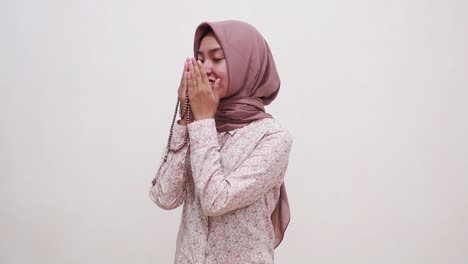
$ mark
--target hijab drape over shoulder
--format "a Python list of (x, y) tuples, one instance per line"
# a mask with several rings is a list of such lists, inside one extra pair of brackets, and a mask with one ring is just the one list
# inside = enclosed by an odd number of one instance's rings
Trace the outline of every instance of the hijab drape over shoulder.
[[(243, 127), (256, 120), (264, 118), (273, 118), (270, 114), (266, 113), (264, 106), (270, 104), (276, 97), (280, 88), (280, 79), (269, 47), (265, 39), (252, 25), (241, 21), (229, 20), (216, 22), (203, 22), (196, 28), (194, 43), (194, 54), (195, 58), (202, 38), (208, 31), (212, 31), (220, 44), (227, 62), (229, 85), (226, 97), (220, 100), (215, 117), (217, 132), (224, 132)], [(274, 248), (278, 246), (284, 237), (284, 233), (290, 220), (290, 211), (284, 181), (280, 189), (280, 198), (271, 217), (276, 237)]]

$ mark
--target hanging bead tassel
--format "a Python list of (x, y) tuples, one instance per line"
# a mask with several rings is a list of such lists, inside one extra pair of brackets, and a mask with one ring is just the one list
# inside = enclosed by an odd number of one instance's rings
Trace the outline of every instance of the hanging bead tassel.
[[(177, 114), (179, 107), (179, 98), (177, 98), (177, 101), (175, 110), (169, 134), (166, 153), (164, 159), (164, 163), (165, 161), (166, 163), (169, 152), (174, 152), (174, 153), (178, 152), (188, 144), (189, 138), (188, 130), (188, 126), (186, 126), (185, 131), (184, 142), (179, 146), (175, 148), (171, 148), (171, 144), (173, 132), (173, 128), (175, 124)], [(190, 120), (190, 105), (189, 100), (188, 93), (186, 93), (184, 111), (180, 113), (181, 118), (186, 117), (186, 121), (187, 125), (189, 124)]]

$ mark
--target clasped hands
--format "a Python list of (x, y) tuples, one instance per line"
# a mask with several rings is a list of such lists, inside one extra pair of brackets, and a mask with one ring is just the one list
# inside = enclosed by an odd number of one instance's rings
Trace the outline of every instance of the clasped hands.
[[(220, 78), (217, 79), (212, 87), (208, 79), (208, 77), (202, 63), (198, 60), (198, 61), (193, 58), (187, 58), (184, 67), (184, 71), (178, 91), (178, 95), (180, 103), (181, 114), (185, 108), (185, 102), (186, 92), (189, 96), (190, 108), (190, 121), (210, 118), (214, 118), (220, 99), (219, 86)], [(185, 117), (177, 122), (182, 125), (187, 125)]]

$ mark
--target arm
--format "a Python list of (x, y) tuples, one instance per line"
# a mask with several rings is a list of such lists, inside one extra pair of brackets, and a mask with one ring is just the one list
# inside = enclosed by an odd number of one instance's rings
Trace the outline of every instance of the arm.
[(224, 173), (220, 161), (220, 155), (214, 119), (202, 119), (188, 125), (191, 137), (190, 152), (191, 163), (196, 192), (200, 199), (202, 208), (205, 215), (212, 216), (218, 216), (253, 203), (267, 193), (275, 186), (280, 185), (283, 181), (282, 172), (286, 169), (290, 150), (292, 143), (292, 139), (289, 133), (285, 131), (280, 131), (268, 134), (261, 140), (247, 159), (237, 168), (228, 174)]
[[(153, 180), (152, 185), (149, 191), (149, 195), (153, 202), (157, 204), (160, 208), (168, 210), (176, 208), (182, 204), (185, 198), (186, 193), (185, 186), (186, 182), (185, 173), (185, 163), (188, 147), (186, 146), (177, 153), (170, 152), (165, 163), (162, 156), (159, 168)], [(183, 125), (175, 124), (174, 127), (171, 146), (178, 146), (183, 143), (185, 132), (185, 126)], [(164, 148), (163, 157), (166, 152)]]

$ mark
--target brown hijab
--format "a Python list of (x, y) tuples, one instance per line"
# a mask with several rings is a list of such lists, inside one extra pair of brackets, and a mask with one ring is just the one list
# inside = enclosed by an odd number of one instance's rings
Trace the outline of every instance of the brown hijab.
[[(202, 22), (196, 29), (194, 41), (194, 56), (196, 57), (202, 37), (209, 31), (213, 32), (221, 46), (227, 63), (229, 82), (227, 96), (220, 100), (215, 117), (217, 132), (224, 132), (243, 127), (256, 120), (264, 118), (273, 118), (270, 114), (266, 113), (264, 106), (270, 104), (276, 97), (280, 88), (280, 79), (270, 50), (266, 41), (262, 36), (252, 25), (241, 21), (230, 20), (215, 22)], [(280, 244), (290, 220), (290, 211), (284, 181), (280, 189), (280, 197), (275, 209), (271, 216), (272, 223), (275, 233), (275, 248)]]

